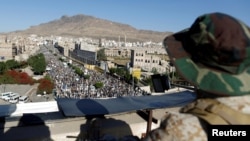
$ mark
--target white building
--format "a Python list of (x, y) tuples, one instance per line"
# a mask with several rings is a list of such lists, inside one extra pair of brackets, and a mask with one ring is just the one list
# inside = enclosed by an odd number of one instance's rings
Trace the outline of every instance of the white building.
[(155, 71), (159, 72), (160, 73), (164, 73), (169, 70), (169, 65), (168, 63), (169, 59), (165, 50), (165, 48), (143, 48), (139, 49), (132, 49), (131, 52), (131, 67), (141, 68), (143, 70), (150, 72), (155, 69)]

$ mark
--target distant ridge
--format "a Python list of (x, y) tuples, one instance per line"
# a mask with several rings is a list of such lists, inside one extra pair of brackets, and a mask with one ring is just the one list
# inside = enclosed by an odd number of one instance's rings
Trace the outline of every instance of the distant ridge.
[(43, 23), (39, 25), (30, 27), (26, 30), (18, 31), (16, 31), (16, 33), (23, 34), (35, 34), (45, 36), (56, 35), (61, 36), (84, 37), (88, 37), (98, 39), (103, 38), (117, 40), (118, 40), (120, 35), (120, 41), (124, 41), (126, 35), (126, 41), (147, 41), (160, 42), (168, 35), (172, 33), (170, 32), (161, 32), (146, 30), (139, 30), (129, 25), (115, 22), (107, 20), (81, 14), (73, 16), (70, 17), (68, 16), (63, 16), (59, 19), (51, 21), (47, 23)]

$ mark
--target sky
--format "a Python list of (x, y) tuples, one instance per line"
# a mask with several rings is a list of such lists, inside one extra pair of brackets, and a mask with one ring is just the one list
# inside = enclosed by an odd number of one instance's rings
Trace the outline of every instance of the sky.
[(119, 23), (127, 24), (137, 29), (150, 30), (163, 32), (168, 31), (173, 32), (177, 32), (191, 26), (191, 25), (198, 16), (209, 13), (219, 12), (231, 15), (240, 20), (249, 26), (250, 26), (250, 20), (249, 16), (250, 10), (250, 0), (1, 0), (0, 5), (0, 32), (9, 32), (17, 30), (23, 30), (27, 29), (31, 26), (35, 26), (44, 23), (59, 19), (63, 16), (72, 16), (82, 14)]

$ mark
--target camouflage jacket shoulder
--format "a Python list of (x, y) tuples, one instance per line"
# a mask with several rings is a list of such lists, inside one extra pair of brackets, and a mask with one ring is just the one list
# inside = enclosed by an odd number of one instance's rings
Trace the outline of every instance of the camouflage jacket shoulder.
[[(147, 141), (170, 141), (168, 140), (175, 141), (207, 141), (207, 138), (206, 133), (203, 129), (203, 124), (198, 117), (195, 116), (191, 114), (181, 113), (177, 111), (170, 111), (172, 112), (167, 112), (165, 116), (163, 117), (159, 128), (153, 130), (142, 140)], [(247, 96), (227, 97), (217, 98), (217, 100), (226, 105), (238, 111), (246, 114), (250, 114), (250, 95), (245, 95)]]

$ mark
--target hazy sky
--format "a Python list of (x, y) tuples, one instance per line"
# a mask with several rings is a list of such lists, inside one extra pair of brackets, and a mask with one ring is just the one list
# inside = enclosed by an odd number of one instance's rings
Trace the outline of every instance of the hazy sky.
[(169, 31), (176, 32), (191, 26), (191, 25), (197, 17), (206, 13), (219, 12), (225, 13), (234, 16), (250, 26), (250, 0), (0, 0), (0, 32), (8, 32), (18, 30), (24, 30), (32, 26), (38, 25), (42, 23), (46, 23), (53, 20), (59, 19), (64, 15), (71, 16), (81, 14), (92, 16), (99, 18), (121, 23), (128, 24), (138, 29), (152, 30), (157, 31)]

